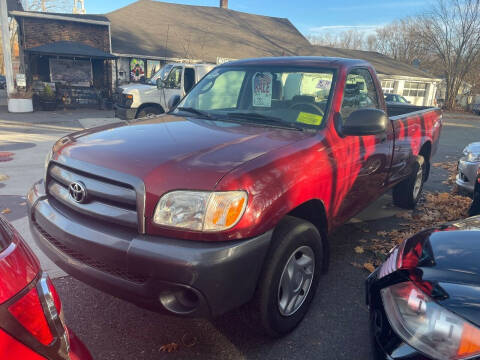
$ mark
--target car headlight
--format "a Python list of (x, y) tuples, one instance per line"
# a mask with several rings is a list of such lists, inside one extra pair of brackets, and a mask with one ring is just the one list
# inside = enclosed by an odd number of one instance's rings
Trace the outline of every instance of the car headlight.
[(430, 357), (441, 360), (465, 359), (480, 354), (480, 329), (442, 307), (435, 302), (412, 282), (408, 281), (391, 286), (381, 290), (382, 299), (389, 322), (397, 334), (407, 343), (414, 348)]
[(480, 160), (480, 153), (472, 153), (474, 152), (465, 151), (464, 153), (466, 157), (466, 160), (470, 162), (479, 162)]
[(198, 231), (219, 231), (228, 229), (236, 225), (241, 218), (245, 210), (247, 202), (247, 193), (243, 191), (209, 192), (203, 191), (172, 191), (162, 196), (159, 201), (156, 207), (153, 219), (154, 223), (164, 226), (188, 229)]

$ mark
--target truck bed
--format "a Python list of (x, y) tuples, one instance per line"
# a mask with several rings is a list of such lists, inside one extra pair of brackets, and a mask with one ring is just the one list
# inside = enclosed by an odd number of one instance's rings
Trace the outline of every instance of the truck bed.
[(387, 109), (387, 113), (389, 117), (393, 117), (401, 115), (403, 115), (411, 113), (428, 109), (432, 109), (435, 107), (427, 106), (419, 106), (406, 104), (406, 105), (402, 104), (396, 105), (387, 103), (386, 105)]

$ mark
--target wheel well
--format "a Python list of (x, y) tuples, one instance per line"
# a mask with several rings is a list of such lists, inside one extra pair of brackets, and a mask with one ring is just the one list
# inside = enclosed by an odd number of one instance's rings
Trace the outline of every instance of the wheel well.
[(426, 173), (424, 181), (427, 181), (429, 177), (430, 171), (430, 159), (432, 146), (430, 141), (427, 141), (421, 148), (419, 154), (423, 156), (425, 160), (426, 164)]
[(159, 110), (161, 112), (159, 113), (164, 113), (164, 109), (159, 104), (153, 103), (144, 103), (138, 108), (137, 113), (137, 114), (145, 108), (148, 107), (153, 107)]
[(324, 205), (322, 201), (317, 199), (313, 199), (302, 204), (290, 211), (287, 215), (295, 217), (311, 222), (318, 230), (322, 237), (323, 248), (325, 256), (324, 268), (324, 272), (328, 271), (329, 257), (329, 245), (327, 236), (328, 234), (328, 224), (326, 212)]

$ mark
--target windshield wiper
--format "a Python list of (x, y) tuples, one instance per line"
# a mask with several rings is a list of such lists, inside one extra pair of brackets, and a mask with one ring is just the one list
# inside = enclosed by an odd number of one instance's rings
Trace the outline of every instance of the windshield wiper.
[[(238, 118), (247, 120), (250, 123), (261, 125), (267, 125), (285, 128), (295, 129), (300, 130), (304, 130), (304, 128), (294, 123), (286, 122), (282, 119), (278, 117), (269, 116), (253, 112), (230, 112), (226, 115), (231, 118)], [(261, 121), (254, 121), (259, 120)]]
[(180, 107), (175, 109), (186, 112), (192, 113), (205, 118), (214, 119), (214, 117), (210, 114), (206, 112), (196, 109), (192, 107)]

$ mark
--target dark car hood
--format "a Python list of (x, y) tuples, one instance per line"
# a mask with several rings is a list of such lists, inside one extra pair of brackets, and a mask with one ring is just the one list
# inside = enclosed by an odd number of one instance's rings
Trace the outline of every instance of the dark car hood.
[(136, 176), (144, 181), (148, 192), (161, 193), (174, 189), (212, 189), (225, 174), (240, 165), (273, 150), (313, 135), (299, 131), (286, 129), (182, 117), (170, 115), (165, 115), (127, 124), (118, 123), (113, 125), (90, 129), (73, 134), (56, 145), (55, 160), (59, 157), (78, 160)]
[(480, 326), (480, 215), (461, 221), (423, 232), (417, 235), (423, 237), (425, 247), (430, 247), (433, 259), (431, 263), (419, 266), (422, 280), (430, 282), (438, 287), (446, 296), (436, 299), (442, 306)]

